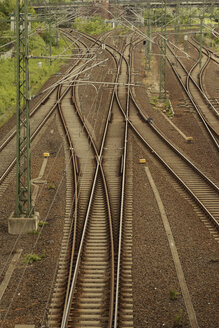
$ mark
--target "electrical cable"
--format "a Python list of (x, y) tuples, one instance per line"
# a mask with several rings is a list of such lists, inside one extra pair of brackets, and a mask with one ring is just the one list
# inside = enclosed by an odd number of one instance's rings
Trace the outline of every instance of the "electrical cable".
[[(7, 316), (12, 304), (19, 287), (26, 271), (27, 265), (26, 265), (22, 275), (15, 292), (8, 308), (8, 310), (5, 315), (3, 323), (4, 323), (5, 320)], [(32, 249), (34, 249), (36, 246), (39, 239), (41, 233), (43, 229), (41, 229), (40, 233)], [(53, 204), (55, 200), (54, 198), (50, 207), (47, 215), (46, 216), (46, 221), (47, 219)], [(61, 183), (61, 181), (59, 185), (60, 187)], [(58, 259), (57, 261), (57, 266), (58, 264)], [(56, 198), (54, 197), (58, 194), (56, 193), (57, 194), (53, 197)], [(97, 93), (96, 96), (97, 98)], [(53, 284), (51, 287), (52, 288)], [(50, 294), (51, 296), (51, 291)], [(64, 175), (63, 176), (64, 178)]]

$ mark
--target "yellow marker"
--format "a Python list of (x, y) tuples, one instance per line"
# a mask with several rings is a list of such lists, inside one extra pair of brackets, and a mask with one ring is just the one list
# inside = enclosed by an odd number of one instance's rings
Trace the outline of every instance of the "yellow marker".
[(44, 153), (43, 154), (44, 157), (49, 157), (50, 155), (51, 154), (46, 152)]
[(139, 163), (142, 164), (146, 163), (146, 159), (142, 158), (143, 159), (139, 159)]
[(187, 137), (187, 142), (190, 143), (193, 141), (193, 137)]

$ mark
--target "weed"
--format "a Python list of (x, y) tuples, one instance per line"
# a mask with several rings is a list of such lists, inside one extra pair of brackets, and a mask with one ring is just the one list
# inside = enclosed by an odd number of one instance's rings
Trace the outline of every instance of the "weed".
[(170, 101), (168, 100), (166, 101), (165, 101), (164, 105), (166, 109), (167, 110), (168, 110), (172, 107), (170, 105)]
[(150, 99), (150, 104), (156, 106), (158, 102), (158, 96), (156, 96)]
[(41, 220), (40, 220), (38, 224), (39, 227), (43, 227), (43, 226), (48, 224), (49, 223)]
[(91, 18), (86, 19), (81, 17), (74, 20), (73, 27), (74, 28), (80, 31), (84, 32), (88, 34), (98, 34), (102, 33), (111, 29), (110, 27), (106, 25), (103, 19), (99, 16), (94, 16)]
[(56, 185), (53, 183), (51, 183), (48, 185), (48, 189), (51, 190), (55, 190), (56, 189)]
[(22, 264), (26, 265), (27, 264), (32, 264), (33, 262), (40, 261), (44, 258), (46, 257), (45, 251), (44, 253), (43, 253), (39, 256), (35, 254), (26, 254), (22, 262)]
[(176, 314), (173, 325), (173, 328), (178, 328), (182, 327), (183, 314), (183, 310), (181, 308), (177, 314)]
[(170, 292), (169, 296), (170, 294), (170, 300), (176, 300), (180, 294), (180, 293), (173, 289), (170, 289), (169, 294)]
[(29, 234), (38, 234), (40, 232), (37, 230), (32, 230), (27, 233)]

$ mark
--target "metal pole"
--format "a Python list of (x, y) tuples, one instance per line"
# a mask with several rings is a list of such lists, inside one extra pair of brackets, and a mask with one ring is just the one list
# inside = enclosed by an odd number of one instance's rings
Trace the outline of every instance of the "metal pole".
[(17, 128), (16, 126), (17, 137), (16, 148), (17, 158), (16, 169), (17, 167), (16, 180), (16, 206), (14, 214), (17, 217), (25, 216), (28, 217), (32, 216), (33, 210), (31, 200), (31, 172), (30, 149), (30, 131), (29, 108), (29, 78), (28, 55), (28, 13), (27, 0), (17, 0), (16, 7), (16, 30), (17, 42), (16, 46), (17, 70), (17, 103), (16, 107), (17, 111)]
[(166, 64), (167, 48), (167, 32), (166, 34), (167, 28), (167, 1), (165, 0), (165, 18), (164, 35), (165, 38), (164, 43), (164, 99), (166, 99)]
[(179, 19), (180, 5), (179, 0), (178, 0), (176, 6), (176, 10), (175, 15), (176, 17), (175, 22), (174, 26), (175, 24), (175, 42), (177, 42), (179, 38), (179, 25), (180, 21), (179, 23), (180, 17)]
[(203, 35), (203, 21), (204, 17), (202, 17), (204, 16), (200, 17), (200, 50), (199, 65), (201, 71), (202, 61), (202, 51)]
[(118, 24), (118, 0), (116, 0), (115, 9), (115, 28)]
[(146, 51), (145, 58), (145, 67), (146, 71), (150, 70), (151, 69), (150, 60), (151, 62), (150, 54), (151, 42), (149, 40), (150, 40), (151, 28), (150, 23), (151, 25), (150, 14), (150, 3), (148, 3), (147, 8), (147, 32), (148, 40), (146, 42), (145, 46)]
[(49, 51), (50, 61), (49, 62), (51, 66), (52, 60), (51, 58), (52, 54), (52, 42), (51, 27), (51, 21), (49, 21)]
[(16, 162), (16, 201), (15, 216), (18, 217), (20, 216), (20, 165), (21, 167), (20, 158), (20, 14), (20, 2), (21, 1), (17, 0), (16, 5), (16, 18), (15, 16), (16, 22), (16, 72), (17, 85), (16, 100), (16, 131), (16, 153), (17, 157)]
[(164, 24), (161, 20), (161, 45), (160, 50), (161, 48), (160, 63), (160, 93), (159, 98), (162, 99), (162, 98), (166, 99), (166, 59), (167, 49), (166, 30), (166, 23), (167, 23), (166, 19), (167, 9), (166, 0), (163, 0), (162, 3), (162, 15), (164, 18)]

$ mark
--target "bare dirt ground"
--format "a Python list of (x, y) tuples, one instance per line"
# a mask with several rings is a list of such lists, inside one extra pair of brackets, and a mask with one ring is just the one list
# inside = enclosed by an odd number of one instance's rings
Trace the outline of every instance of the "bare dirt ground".
[[(156, 328), (165, 327), (172, 328), (178, 317), (182, 323), (182, 327), (190, 327), (182, 295), (180, 289), (173, 261), (170, 252), (167, 239), (155, 199), (147, 178), (144, 167), (139, 164), (139, 158), (147, 158), (147, 163), (161, 196), (174, 237), (200, 328), (216, 328), (219, 322), (218, 311), (217, 275), (219, 259), (217, 242), (205, 227), (196, 212), (192, 203), (188, 201), (184, 192), (179, 190), (173, 180), (154, 158), (130, 132), (129, 140), (132, 145), (133, 159), (131, 163), (134, 172), (133, 185), (133, 278), (134, 313), (134, 328)], [(37, 141), (32, 152), (32, 175), (37, 178), (43, 159), (43, 151), (51, 154), (45, 175), (46, 184), (41, 187), (36, 209), (40, 212), (41, 220), (49, 223), (42, 226), (37, 234), (29, 234), (19, 237), (9, 235), (7, 231), (7, 219), (14, 209), (15, 197), (15, 184), (13, 180), (1, 199), (0, 216), (0, 283), (3, 279), (14, 252), (19, 249), (23, 249), (21, 256), (5, 294), (0, 304), (0, 327), (11, 328), (16, 324), (35, 324), (36, 328), (44, 327), (46, 323), (46, 315), (61, 243), (65, 202), (65, 172), (63, 142), (58, 123), (57, 117), (53, 115)], [(144, 68), (144, 53), (142, 47), (136, 47), (134, 61), (135, 81), (144, 82), (146, 87), (134, 88), (140, 106), (156, 123), (169, 139), (181, 149), (206, 173), (215, 181), (219, 182), (218, 161), (218, 155), (208, 141), (205, 134), (192, 109), (188, 106), (186, 97), (169, 67), (167, 74), (167, 88), (175, 113), (172, 121), (188, 136), (192, 135), (194, 141), (189, 145), (158, 111), (154, 111), (149, 103), (151, 98), (157, 95), (159, 76), (157, 59), (153, 58), (151, 74), (145, 79)], [(41, 261), (37, 261), (30, 265), (26, 265), (22, 263), (26, 254), (46, 255)], [(0, 130), (1, 139), (14, 124), (12, 120)], [(206, 77), (208, 85), (214, 84), (214, 69)], [(178, 293), (175, 300), (170, 300), (170, 289)], [(92, 114), (89, 119), (93, 119)]]

